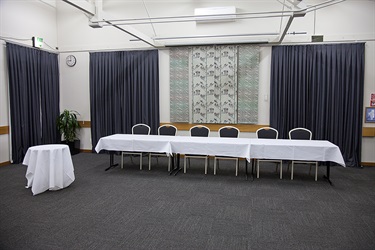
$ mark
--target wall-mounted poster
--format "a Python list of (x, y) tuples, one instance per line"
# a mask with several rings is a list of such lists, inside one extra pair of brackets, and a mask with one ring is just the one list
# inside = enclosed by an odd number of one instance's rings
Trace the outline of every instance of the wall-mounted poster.
[(365, 122), (368, 123), (375, 123), (375, 107), (366, 107), (365, 114)]
[(371, 96), (370, 102), (370, 106), (373, 107), (375, 106), (375, 93), (372, 93)]

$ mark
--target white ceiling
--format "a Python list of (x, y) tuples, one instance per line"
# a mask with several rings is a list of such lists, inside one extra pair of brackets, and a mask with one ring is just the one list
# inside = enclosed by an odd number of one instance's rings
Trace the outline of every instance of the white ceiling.
[[(163, 46), (214, 43), (229, 43), (233, 41), (247, 43), (278, 43), (282, 41), (285, 35), (291, 32), (304, 33), (304, 30), (288, 30), (291, 24), (297, 22), (307, 13), (341, 3), (346, 0), (248, 0), (236, 1), (200, 0), (96, 0), (90, 1), (76, 0), (62, 0), (84, 11), (90, 20), (92, 27), (100, 27), (111, 26), (132, 35), (135, 40), (139, 39), (155, 47)], [(225, 6), (235, 6), (236, 10), (235, 20), (229, 21), (224, 20), (212, 22), (199, 23), (195, 21), (194, 10), (200, 8), (227, 7)], [(226, 14), (218, 16), (210, 16), (210, 18), (227, 18)]]

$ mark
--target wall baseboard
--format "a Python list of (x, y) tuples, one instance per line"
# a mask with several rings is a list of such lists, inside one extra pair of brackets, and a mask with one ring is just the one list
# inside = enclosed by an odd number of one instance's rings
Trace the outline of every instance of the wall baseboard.
[(11, 164), (10, 161), (8, 161), (0, 163), (0, 167), (10, 165)]
[(80, 152), (87, 153), (92, 153), (92, 150), (90, 149), (80, 149)]
[(363, 166), (370, 167), (375, 167), (375, 162), (361, 162), (362, 167)]

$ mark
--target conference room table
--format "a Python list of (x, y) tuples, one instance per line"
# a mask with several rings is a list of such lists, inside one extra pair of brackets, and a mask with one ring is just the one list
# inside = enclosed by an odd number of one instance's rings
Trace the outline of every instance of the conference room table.
[[(340, 150), (337, 145), (325, 140), (297, 140), (275, 139), (237, 138), (213, 137), (170, 136), (153, 135), (116, 134), (100, 138), (95, 148), (98, 153), (102, 150), (112, 151), (147, 152), (165, 153), (169, 155), (178, 154), (190, 154), (216, 156), (215, 155), (244, 158), (249, 162), (253, 159), (271, 159), (290, 160), (327, 162), (327, 178), (330, 182), (330, 161), (345, 167), (345, 163)], [(110, 169), (113, 165), (113, 154), (110, 154)]]
[(67, 145), (59, 144), (48, 144), (44, 145), (34, 146), (28, 149), (23, 161), (23, 164), (27, 166), (26, 176), (27, 182), (26, 188), (30, 188), (34, 196), (48, 190), (59, 190), (68, 187), (75, 179), (74, 169), (69, 148)]

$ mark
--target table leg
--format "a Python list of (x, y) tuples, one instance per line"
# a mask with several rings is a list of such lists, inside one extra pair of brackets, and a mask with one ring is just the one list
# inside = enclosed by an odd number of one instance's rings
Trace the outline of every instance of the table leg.
[[(250, 162), (252, 166), (251, 175), (251, 179), (253, 182), (254, 178), (254, 161), (255, 163), (254, 159), (251, 159), (251, 162)], [(246, 175), (246, 181), (248, 178), (248, 162), (246, 159), (246, 164), (245, 169), (246, 167), (245, 171)]]
[(174, 159), (173, 162), (172, 169), (169, 173), (171, 176), (176, 170), (175, 176), (181, 169), (179, 168), (180, 160), (180, 154), (175, 154), (176, 160), (176, 167), (174, 164)]
[(252, 165), (252, 174), (251, 172), (252, 182), (254, 179), (254, 171), (255, 163), (255, 159), (251, 159)]
[(247, 173), (248, 166), (248, 162), (246, 158), (245, 161), (246, 162), (245, 165), (245, 180), (248, 180), (248, 171)]
[(177, 176), (175, 175), (179, 174), (177, 173), (183, 169), (180, 167), (180, 154), (177, 154), (177, 164), (176, 169), (177, 169), (174, 175)]
[(323, 177), (327, 179), (327, 180), (330, 184), (332, 186), (333, 184), (330, 179), (330, 162), (326, 162), (326, 176)]
[(109, 152), (110, 154), (110, 166), (104, 170), (106, 171), (114, 167), (118, 166), (118, 164), (114, 164), (114, 152), (113, 151)]

